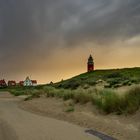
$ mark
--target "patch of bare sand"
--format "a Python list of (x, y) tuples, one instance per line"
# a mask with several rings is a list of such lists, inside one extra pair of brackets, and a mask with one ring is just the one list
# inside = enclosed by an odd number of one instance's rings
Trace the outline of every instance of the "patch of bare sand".
[(9, 124), (1, 119), (0, 120), (0, 140), (17, 140), (18, 139), (15, 132), (10, 126)]
[(10, 92), (0, 92), (0, 98), (12, 98), (15, 97), (11, 94), (8, 93)]
[(99, 113), (99, 111), (89, 103), (85, 105), (79, 105), (81, 104), (74, 105), (75, 111), (73, 112), (68, 112), (64, 111), (68, 108), (71, 101), (67, 101), (65, 102), (60, 99), (52, 98), (37, 98), (39, 99), (34, 99), (29, 101), (23, 102), (20, 105), (21, 108), (32, 112), (35, 113), (46, 116), (55, 118), (60, 120), (64, 120), (81, 126), (94, 129), (116, 138), (119, 140), (140, 140), (140, 111), (138, 111), (135, 115), (131, 116), (122, 116), (124, 115), (119, 116), (111, 114), (112, 115), (107, 115)]

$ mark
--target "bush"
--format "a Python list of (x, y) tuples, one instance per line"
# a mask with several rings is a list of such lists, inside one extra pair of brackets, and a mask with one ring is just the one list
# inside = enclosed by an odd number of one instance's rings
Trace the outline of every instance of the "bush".
[(14, 95), (17, 96), (24, 95), (28, 95), (32, 97), (32, 98), (36, 98), (40, 97), (41, 91), (42, 90), (38, 90), (33, 88), (24, 88), (26, 89), (22, 88), (14, 88), (16, 89), (12, 89), (8, 90)]
[(63, 100), (66, 100), (73, 99), (74, 95), (73, 91), (69, 90), (68, 90), (64, 92), (63, 96)]
[(120, 79), (116, 78), (117, 79), (110, 79), (107, 81), (110, 85), (111, 87), (115, 85), (120, 83)]
[(29, 96), (25, 98), (24, 101), (32, 100), (34, 98), (31, 96)]
[(111, 90), (105, 90), (99, 91), (98, 95), (94, 96), (93, 95), (92, 102), (93, 104), (97, 106), (100, 110), (102, 110), (108, 114), (111, 113), (116, 112), (114, 113), (121, 114), (132, 114), (134, 113), (139, 109), (140, 105), (140, 87), (136, 87), (134, 88), (133, 88), (129, 91), (123, 96), (118, 95), (118, 94)]
[(41, 93), (41, 91), (36, 90), (32, 90), (30, 93), (33, 98), (39, 98)]
[(26, 95), (28, 93), (24, 90), (10, 90), (11, 93), (15, 96)]
[(108, 83), (109, 84), (105, 84), (104, 87), (105, 88), (111, 88), (112, 86)]
[(123, 84), (124, 86), (129, 85), (130, 81), (129, 80), (125, 80), (122, 82), (122, 86)]
[(72, 80), (63, 82), (55, 85), (56, 88), (60, 88), (69, 89), (73, 89), (73, 90), (78, 88), (81, 84), (80, 81), (82, 80), (78, 79), (74, 80), (76, 79), (74, 79)]
[(112, 73), (107, 75), (106, 78), (119, 78), (124, 76), (120, 73), (118, 72), (114, 72)]
[(87, 84), (91, 86), (95, 86), (96, 85), (96, 81), (94, 80), (89, 80), (88, 79)]
[(139, 109), (140, 105), (140, 87), (136, 86), (138, 87), (135, 87), (129, 90), (127, 94), (125, 96), (125, 102), (126, 112), (131, 114), (134, 113)]
[(64, 111), (67, 112), (74, 112), (75, 109), (74, 106), (70, 106)]
[(116, 112), (118, 111), (120, 101), (120, 97), (115, 92), (111, 90), (103, 90), (99, 91), (98, 95), (94, 96), (93, 95), (92, 102), (92, 103), (98, 107), (100, 109), (107, 113)]
[(53, 87), (45, 87), (44, 89), (47, 96), (48, 97), (54, 97), (63, 98), (63, 100), (67, 100), (72, 99), (74, 95), (72, 91), (71, 90), (61, 89), (57, 89)]
[[(91, 101), (92, 99), (92, 94), (90, 90), (79, 89), (75, 91), (74, 94), (74, 100), (76, 103), (80, 103), (84, 104)], [(90, 92), (89, 93), (89, 91), (90, 91)]]
[(53, 87), (49, 86), (45, 86), (43, 89), (47, 97), (54, 97), (57, 90)]
[(35, 93), (34, 93), (25, 98), (24, 101), (32, 100), (34, 98), (40, 98), (40, 94), (37, 92)]

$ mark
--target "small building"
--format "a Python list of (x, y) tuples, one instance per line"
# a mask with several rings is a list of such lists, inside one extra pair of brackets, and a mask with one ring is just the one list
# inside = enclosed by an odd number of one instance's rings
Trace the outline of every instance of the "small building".
[(91, 72), (94, 71), (94, 64), (93, 57), (90, 55), (88, 59), (87, 68), (87, 72)]
[(51, 85), (55, 84), (51, 81), (50, 84)]
[(7, 87), (7, 85), (4, 79), (2, 80), (0, 80), (0, 87)]
[(19, 86), (24, 86), (24, 81), (20, 81), (19, 84)]
[(8, 86), (16, 86), (16, 81), (8, 81)]
[(37, 80), (31, 80), (32, 82), (32, 86), (37, 86)]
[(37, 85), (37, 81), (36, 80), (32, 80), (28, 77), (27, 77), (24, 82), (23, 85), (24, 86), (36, 86)]
[(23, 85), (26, 86), (32, 86), (32, 82), (30, 78), (28, 77), (26, 77), (26, 78)]

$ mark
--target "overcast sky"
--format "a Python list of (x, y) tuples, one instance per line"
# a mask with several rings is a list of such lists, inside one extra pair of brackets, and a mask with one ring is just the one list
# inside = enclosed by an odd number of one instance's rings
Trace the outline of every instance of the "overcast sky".
[(32, 79), (37, 79), (41, 83), (46, 83), (50, 81), (58, 81), (82, 73), (86, 71), (86, 64), (89, 54), (93, 55), (95, 62), (95, 68), (98, 69), (114, 68), (129, 67), (136, 67), (140, 66), (140, 0), (0, 0), (0, 78), (20, 80), (22, 80), (27, 76), (31, 76)]

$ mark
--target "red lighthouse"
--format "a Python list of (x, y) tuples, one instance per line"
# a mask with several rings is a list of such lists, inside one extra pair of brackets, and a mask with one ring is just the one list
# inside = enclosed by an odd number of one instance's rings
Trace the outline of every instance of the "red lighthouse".
[(89, 72), (94, 71), (94, 64), (93, 57), (90, 55), (88, 59), (87, 68), (88, 73)]

